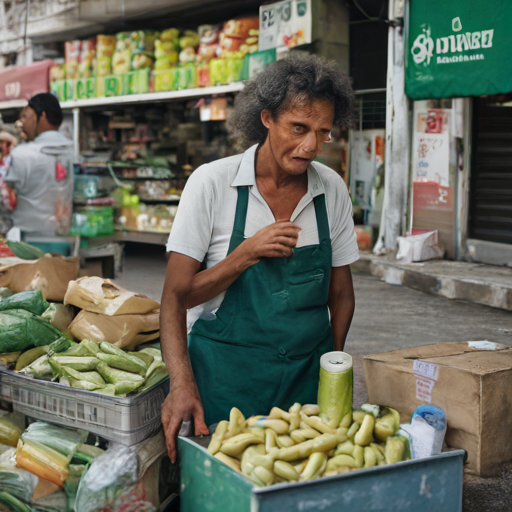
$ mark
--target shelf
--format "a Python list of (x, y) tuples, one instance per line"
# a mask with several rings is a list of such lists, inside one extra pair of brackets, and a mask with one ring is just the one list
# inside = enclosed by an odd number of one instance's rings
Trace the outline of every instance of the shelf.
[(215, 86), (174, 91), (159, 92), (119, 96), (95, 98), (71, 101), (61, 102), (62, 109), (67, 109), (109, 106), (115, 105), (145, 103), (160, 102), (178, 100), (186, 100), (206, 96), (230, 93), (241, 91), (244, 86), (242, 81), (227, 85)]
[(158, 245), (166, 245), (169, 237), (169, 233), (161, 232), (140, 231), (130, 230), (116, 230), (114, 237), (115, 241), (120, 242), (134, 242), (151, 244)]
[(161, 204), (178, 205), (180, 201), (180, 199), (159, 199), (141, 198), (139, 195), (139, 202), (146, 204)]

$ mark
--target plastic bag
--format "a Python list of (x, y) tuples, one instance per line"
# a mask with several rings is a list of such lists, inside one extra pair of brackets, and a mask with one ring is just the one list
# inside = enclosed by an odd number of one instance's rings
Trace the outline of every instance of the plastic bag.
[(46, 257), (31, 261), (21, 259), (16, 257), (0, 258), (0, 287), (7, 287), (15, 293), (30, 290), (40, 289), (45, 299), (50, 301), (59, 302), (63, 302), (68, 286), (69, 282), (77, 278), (79, 273), (79, 258), (75, 257), (51, 256), (44, 256)]
[(69, 461), (67, 457), (58, 452), (39, 443), (34, 442), (21, 438), (16, 451), (16, 463), (18, 467), (26, 470), (41, 478), (42, 478), (62, 487), (69, 473), (68, 466)]
[(27, 441), (36, 442), (55, 450), (66, 457), (70, 460), (79, 447), (84, 443), (88, 435), (88, 431), (71, 429), (58, 426), (40, 421), (31, 424), (22, 435), (22, 440)]
[(69, 327), (70, 332), (76, 339), (81, 340), (88, 339), (98, 342), (105, 341), (125, 350), (132, 350), (139, 345), (158, 338), (160, 334), (159, 331), (159, 312), (149, 313), (150, 314), (110, 316), (104, 315), (82, 310), (75, 318)]
[(13, 412), (0, 416), (0, 444), (9, 446), (16, 447), (19, 439), (25, 427), (25, 416), (19, 413)]
[(398, 251), (396, 256), (396, 260), (403, 264), (442, 258), (444, 253), (438, 242), (438, 231), (436, 230), (412, 236), (404, 237), (398, 237)]
[[(147, 498), (155, 494), (148, 488), (148, 483), (144, 481), (144, 476), (153, 464), (157, 464), (160, 457), (166, 453), (165, 440), (162, 431), (155, 436), (135, 446), (127, 447), (117, 444), (113, 446), (95, 460), (81, 480), (76, 497), (75, 508), (76, 512), (96, 512), (100, 510), (111, 512), (156, 512), (159, 503), (152, 504)], [(156, 478), (150, 478), (153, 483)]]
[(63, 304), (53, 303), (41, 314), (42, 318), (48, 321), (58, 329), (67, 335), (70, 335), (69, 330), (69, 326), (74, 318), (74, 314), (72, 308)]
[(38, 482), (38, 478), (28, 471), (16, 467), (14, 456), (16, 452), (16, 448), (11, 448), (0, 455), (0, 489), (25, 502), (30, 502), (31, 499)]
[(6, 353), (20, 351), (24, 351), (35, 346), (49, 345), (54, 341), (64, 336), (62, 332), (57, 329), (47, 321), (27, 311), (20, 309), (14, 309), (0, 312), (0, 353)]
[(20, 292), (0, 301), (0, 311), (19, 309), (23, 309), (39, 316), (50, 306), (44, 298), (40, 290), (29, 290), (31, 291)]
[(114, 284), (108, 279), (103, 279), (99, 277), (83, 277), (75, 281), (70, 282), (64, 300), (64, 304), (71, 304), (84, 310), (110, 316), (118, 315), (147, 314), (160, 308), (160, 304), (152, 299), (145, 296), (128, 291)]

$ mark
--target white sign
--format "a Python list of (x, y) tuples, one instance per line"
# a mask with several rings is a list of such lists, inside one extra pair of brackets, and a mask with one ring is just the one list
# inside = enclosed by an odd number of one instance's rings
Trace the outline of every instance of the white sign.
[(292, 47), (312, 43), (312, 21), (311, 0), (283, 0), (283, 1), (261, 6), (260, 15), (259, 51), (277, 48)]
[(447, 132), (443, 133), (426, 133), (416, 132), (414, 136), (413, 173), (413, 179), (416, 181), (430, 181), (435, 182), (444, 187), (449, 187), (449, 135)]

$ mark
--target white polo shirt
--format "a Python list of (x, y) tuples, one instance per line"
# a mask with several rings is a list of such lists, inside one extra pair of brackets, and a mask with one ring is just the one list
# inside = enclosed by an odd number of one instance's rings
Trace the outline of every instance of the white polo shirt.
[[(250, 190), (245, 231), (245, 236), (250, 237), (263, 228), (275, 222), (274, 215), (257, 188), (254, 163), (257, 144), (244, 153), (202, 165), (189, 177), (183, 192), (167, 245), (167, 250), (185, 255), (202, 262), (206, 259), (206, 267), (211, 268), (226, 257), (233, 228), (237, 201), (237, 186), (248, 186)], [(359, 257), (352, 215), (352, 204), (345, 183), (336, 172), (322, 164), (315, 162), (307, 166), (308, 191), (298, 204), (290, 220), (301, 228), (296, 247), (319, 244), (319, 240), (313, 198), (318, 195), (325, 194), (326, 205), (331, 237), (333, 267), (345, 266), (356, 261)], [(221, 306), (225, 292), (210, 301), (189, 311), (187, 321), (189, 330), (198, 318), (214, 319), (214, 313)]]

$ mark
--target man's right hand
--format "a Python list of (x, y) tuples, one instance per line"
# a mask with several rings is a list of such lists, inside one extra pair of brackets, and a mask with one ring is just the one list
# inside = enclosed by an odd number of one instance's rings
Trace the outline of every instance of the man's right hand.
[(204, 421), (204, 411), (200, 396), (194, 379), (186, 379), (173, 383), (171, 378), (171, 389), (162, 407), (162, 422), (166, 439), (167, 448), (170, 459), (174, 464), (177, 454), (176, 444), (179, 431), (183, 422), (193, 420), (195, 429), (195, 435), (209, 435), (208, 429)]
[(280, 220), (260, 230), (253, 236), (245, 240), (239, 247), (240, 251), (244, 251), (252, 264), (258, 263), (263, 257), (289, 257), (293, 255), (293, 249), (296, 245), (301, 228), (289, 221), (285, 220)]

